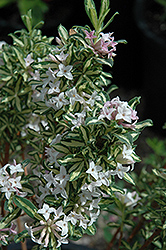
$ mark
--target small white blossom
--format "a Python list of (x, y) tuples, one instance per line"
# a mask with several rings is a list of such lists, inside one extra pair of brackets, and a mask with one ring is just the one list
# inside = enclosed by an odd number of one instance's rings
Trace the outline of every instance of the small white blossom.
[(130, 108), (129, 107), (127, 102), (121, 102), (121, 106), (120, 104), (117, 109), (118, 112), (115, 118), (117, 120), (123, 120), (129, 123), (131, 123), (132, 119), (131, 118), (132, 113)]
[(60, 93), (59, 84), (60, 86), (60, 81), (56, 81), (55, 83), (49, 82), (50, 89), (48, 90), (48, 94), (59, 93)]
[(75, 212), (70, 212), (70, 213), (67, 217), (67, 221), (72, 221), (70, 222), (74, 225), (76, 225), (76, 224), (80, 217), (80, 215)]
[(12, 164), (10, 165), (9, 166), (10, 170), (10, 174), (16, 173), (19, 172), (24, 172), (24, 170), (21, 164), (17, 164), (15, 162), (13, 166)]
[(102, 98), (98, 95), (97, 91), (94, 91), (89, 100), (85, 102), (88, 104), (92, 107), (94, 106), (95, 102), (96, 101), (100, 101), (101, 99)]
[(123, 148), (122, 152), (118, 155), (116, 159), (119, 163), (124, 164), (131, 164), (135, 162), (132, 157), (131, 155), (133, 154), (133, 150), (132, 147), (127, 145), (123, 144)]
[(45, 174), (43, 175), (44, 179), (47, 181), (46, 187), (48, 188), (52, 185), (56, 186), (57, 184), (57, 182), (55, 178), (52, 173), (52, 171), (47, 174)]
[(66, 95), (70, 98), (70, 102), (72, 106), (74, 105), (75, 101), (81, 101), (83, 98), (77, 94), (77, 91), (75, 87), (74, 88), (69, 90), (70, 91), (66, 91)]
[(46, 221), (49, 219), (51, 213), (55, 212), (55, 210), (52, 206), (50, 209), (49, 205), (44, 203), (43, 206), (44, 207), (40, 209), (39, 208), (38, 213), (43, 215)]
[(17, 188), (22, 189), (22, 186), (20, 182), (21, 178), (21, 176), (19, 176), (15, 178), (9, 178), (9, 180), (7, 180), (11, 183), (11, 187), (13, 188)]
[(66, 217), (65, 215), (63, 220), (61, 220), (57, 221), (56, 224), (56, 225), (62, 229), (61, 235), (63, 236), (67, 234), (68, 232), (68, 220), (67, 222)]
[(59, 55), (55, 55), (59, 61), (64, 62), (68, 56), (70, 54), (64, 54), (64, 52), (62, 50), (61, 53)]
[(69, 174), (67, 174), (66, 169), (64, 166), (60, 166), (60, 173), (55, 176), (55, 179), (60, 181), (60, 184), (64, 185), (62, 186), (65, 187), (67, 182), (69, 179)]
[(98, 209), (97, 213), (93, 213), (91, 212), (89, 213), (91, 221), (90, 219), (90, 221), (88, 225), (89, 226), (91, 226), (98, 218), (100, 214), (100, 210)]
[(56, 78), (55, 76), (55, 72), (51, 70), (50, 66), (48, 69), (48, 71), (46, 71), (47, 78), (44, 78), (43, 81), (43, 88), (45, 88), (49, 82), (54, 82)]
[(63, 76), (70, 80), (74, 79), (73, 78), (73, 77), (70, 71), (72, 70), (73, 66), (71, 65), (65, 66), (64, 64), (60, 64), (59, 67), (59, 72), (57, 73), (57, 77), (63, 77)]
[(29, 53), (26, 58), (24, 58), (26, 66), (27, 67), (31, 65), (34, 61)]
[(41, 194), (39, 198), (40, 200), (44, 200), (45, 197), (50, 194), (50, 189), (46, 187), (39, 186), (39, 190), (41, 193)]
[(92, 200), (92, 195), (90, 191), (86, 190), (82, 190), (82, 193), (78, 195), (80, 198), (81, 204), (82, 206), (86, 204), (85, 203), (88, 201), (86, 200)]
[(132, 207), (136, 206), (138, 202), (141, 198), (138, 195), (136, 191), (132, 192), (127, 192), (127, 189), (122, 189), (124, 190), (124, 194), (117, 192), (115, 192), (116, 197), (124, 204), (128, 207)]
[(115, 170), (110, 170), (109, 174), (110, 172), (110, 175), (118, 175), (118, 176), (121, 180), (124, 176), (124, 174), (130, 170), (130, 166), (126, 167), (123, 167), (122, 164), (118, 163), (117, 162), (117, 166)]
[(97, 181), (99, 176), (98, 174), (100, 170), (101, 172), (102, 168), (101, 166), (96, 166), (92, 160), (89, 165), (89, 169), (85, 172), (91, 174)]
[(65, 105), (69, 104), (68, 100), (66, 100), (64, 96), (64, 92), (62, 92), (58, 95), (60, 96), (54, 97), (52, 97), (52, 98), (55, 103), (56, 107), (58, 110), (62, 108), (64, 104)]
[(51, 163), (55, 163), (56, 166), (60, 166), (59, 165), (57, 161), (57, 157), (59, 154), (60, 153), (53, 148), (52, 147), (50, 148), (45, 147), (45, 151), (48, 158), (48, 161)]

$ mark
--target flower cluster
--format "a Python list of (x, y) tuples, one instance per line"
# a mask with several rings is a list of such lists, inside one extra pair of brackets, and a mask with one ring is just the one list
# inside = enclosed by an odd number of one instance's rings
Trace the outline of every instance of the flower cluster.
[(9, 199), (11, 195), (12, 194), (16, 193), (17, 195), (21, 195), (22, 197), (26, 196), (27, 193), (23, 192), (22, 191), (21, 177), (20, 173), (23, 173), (24, 171), (21, 164), (16, 164), (15, 160), (14, 163), (15, 164), (7, 164), (2, 168), (0, 170), (0, 189), (2, 193), (6, 193), (5, 194), (6, 199)]
[[(101, 119), (106, 118), (109, 120), (115, 120), (119, 123), (117, 124), (124, 126), (122, 127), (127, 127), (133, 129), (134, 129), (136, 123), (138, 119), (137, 112), (130, 107), (127, 102), (122, 101), (121, 102), (119, 97), (117, 97), (109, 101), (107, 101), (102, 109), (101, 113), (98, 119)], [(134, 123), (131, 122), (134, 121)]]

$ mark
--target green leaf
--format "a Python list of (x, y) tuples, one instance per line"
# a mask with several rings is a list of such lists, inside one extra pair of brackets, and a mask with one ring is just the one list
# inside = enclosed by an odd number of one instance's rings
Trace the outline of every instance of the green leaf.
[(107, 92), (109, 95), (114, 91), (118, 89), (118, 86), (117, 86), (113, 84), (114, 85), (112, 85), (108, 88)]
[(92, 225), (87, 227), (86, 232), (88, 235), (95, 235), (96, 231), (96, 227), (93, 223)]
[(27, 28), (30, 33), (32, 30), (32, 12), (30, 9), (27, 14), (28, 15), (22, 15), (21, 17), (23, 22)]
[(69, 181), (74, 181), (78, 179), (81, 174), (84, 167), (84, 162), (81, 162), (78, 168), (74, 170), (75, 171), (70, 174), (70, 178)]
[(107, 28), (114, 19), (114, 17), (118, 14), (120, 13), (116, 12), (111, 18), (104, 26), (100, 31), (100, 32)]
[(20, 45), (18, 46), (24, 47), (24, 44), (20, 39), (16, 38), (18, 37), (13, 34), (9, 34), (9, 36), (11, 36), (13, 40), (13, 44), (16, 45)]
[(33, 195), (34, 193), (34, 191), (33, 186), (27, 183), (23, 184), (22, 185), (22, 190), (23, 192), (27, 192), (29, 194)]
[(140, 122), (136, 123), (135, 128), (139, 130), (141, 130), (148, 126), (153, 126), (153, 124), (152, 120), (148, 119), (147, 120)]
[(109, 58), (110, 59), (97, 58), (96, 60), (98, 63), (106, 65), (112, 68), (113, 64), (113, 59)]
[(21, 51), (16, 47), (13, 46), (13, 50), (14, 50), (18, 59), (23, 67), (26, 68), (25, 60), (23, 59), (23, 55)]
[(84, 126), (83, 125), (79, 127), (79, 131), (81, 132), (81, 136), (83, 139), (86, 145), (89, 139), (89, 133), (88, 129)]
[(58, 28), (58, 32), (61, 39), (66, 43), (69, 37), (68, 32), (65, 27), (60, 24)]
[(88, 117), (85, 121), (85, 125), (89, 125), (100, 124), (105, 124), (103, 122), (94, 117)]
[(11, 89), (4, 87), (3, 86), (3, 91), (4, 91), (10, 94), (11, 96), (15, 94)]
[(43, 217), (41, 216), (37, 213), (38, 209), (37, 208), (32, 202), (25, 198), (15, 195), (13, 198), (14, 203), (25, 212), (28, 216), (32, 218), (32, 219), (43, 220)]
[(98, 27), (98, 19), (96, 9), (95, 4), (93, 0), (84, 0), (84, 2), (85, 10), (89, 18), (95, 29), (96, 31)]
[(124, 180), (125, 180), (129, 183), (133, 185), (135, 185), (135, 183), (133, 179), (130, 174), (126, 173), (124, 173), (124, 178), (123, 176)]
[(20, 100), (18, 96), (17, 95), (15, 99), (16, 101), (16, 106), (17, 110), (21, 112), (21, 107)]
[(166, 173), (158, 171), (157, 169), (153, 169), (153, 171), (152, 169), (153, 173), (159, 177), (160, 177), (166, 180)]
[(18, 207), (16, 207), (13, 211), (12, 213), (7, 214), (7, 216), (2, 219), (0, 223), (0, 229), (2, 229), (6, 227), (8, 227), (8, 226), (11, 222), (12, 221), (20, 216), (21, 212), (21, 209)]
[(101, 3), (100, 12), (99, 17), (99, 21), (102, 22), (101, 20), (105, 14), (106, 13), (108, 12), (109, 8), (110, 1), (108, 0), (102, 0)]
[(135, 109), (138, 104), (140, 104), (140, 101), (141, 97), (134, 97), (133, 99), (128, 102), (129, 106), (133, 109)]
[(55, 144), (57, 145), (53, 145), (53, 149), (54, 148), (59, 152), (67, 154), (70, 154), (70, 152), (68, 148), (69, 147), (64, 146), (66, 145), (62, 145), (59, 143)]
[(23, 231), (17, 234), (14, 238), (15, 243), (19, 243), (20, 241), (24, 241), (25, 238), (29, 238), (30, 237), (27, 230), (23, 230)]
[(82, 142), (74, 140), (69, 141), (71, 142), (65, 141), (61, 141), (61, 144), (65, 145), (67, 147), (82, 147), (86, 145)]
[(132, 145), (133, 141), (133, 139), (131, 135), (129, 134), (131, 133), (127, 133), (125, 134), (114, 134), (114, 136), (118, 138), (121, 142), (127, 144), (128, 145)]
[(76, 157), (73, 155), (69, 155), (64, 158), (65, 159), (59, 160), (60, 164), (66, 164), (78, 162), (82, 162), (83, 160), (83, 158), (77, 157)]

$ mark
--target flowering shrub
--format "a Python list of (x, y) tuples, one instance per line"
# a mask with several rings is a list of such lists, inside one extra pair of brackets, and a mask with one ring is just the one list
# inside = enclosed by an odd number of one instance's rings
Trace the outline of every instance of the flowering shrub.
[[(41, 31), (32, 26), (32, 19), (30, 11), (22, 18), (28, 30), (23, 30), (11, 35), (14, 41), (12, 45), (2, 44), (1, 55), (2, 60), (0, 70), (2, 76), (1, 95), (1, 135), (3, 139), (1, 144), (2, 152), (0, 179), (1, 198), (5, 210), (0, 225), (2, 245), (7, 245), (10, 241), (10, 237), (5, 236), (10, 234), (9, 225), (22, 213), (28, 215), (32, 220), (31, 224), (25, 223), (25, 229), (13, 238), (16, 243), (28, 237), (40, 246), (36, 249), (60, 249), (61, 243), (68, 244), (68, 239), (77, 240), (85, 234), (95, 235), (96, 230), (95, 223), (100, 214), (101, 209), (106, 207), (115, 202), (117, 194), (120, 198), (127, 193), (115, 183), (118, 177), (134, 185), (134, 181), (129, 172), (134, 170), (134, 163), (140, 160), (135, 151), (135, 141), (144, 127), (152, 125), (150, 119), (139, 123), (136, 108), (141, 98), (136, 97), (129, 101), (121, 101), (119, 97), (110, 98), (110, 94), (117, 86), (111, 85), (105, 92), (104, 87), (109, 85), (112, 75), (103, 71), (104, 64), (112, 68), (117, 44), (124, 41), (114, 41), (113, 33), (103, 33), (104, 29), (112, 22), (114, 16), (104, 25), (104, 19), (109, 11), (109, 1), (102, 0), (99, 17), (98, 17), (93, 0), (85, 0), (85, 9), (93, 25), (94, 31), (89, 27), (75, 26), (68, 32), (61, 24), (58, 28), (59, 36), (56, 40), (57, 45), (50, 44), (53, 39), (41, 35)], [(139, 197), (129, 193), (124, 203), (134, 206)], [(24, 160), (21, 148), (29, 146), (29, 160)], [(14, 159), (14, 163), (8, 163), (10, 154)], [(6, 144), (9, 148), (6, 152)]]
[[(142, 250), (145, 249), (166, 249), (165, 230), (165, 207), (166, 203), (165, 194), (165, 185), (166, 173), (165, 169), (166, 159), (166, 141), (155, 138), (148, 138), (147, 142), (153, 151), (143, 160), (143, 166), (139, 174), (133, 172), (132, 175), (136, 185), (133, 189), (136, 190), (131, 192), (124, 188), (124, 193), (115, 193), (115, 203), (103, 208), (106, 211), (113, 216), (108, 221), (108, 225), (107, 230), (113, 235), (108, 245), (107, 249), (117, 249), (118, 246), (124, 249)], [(117, 237), (119, 233), (120, 237)]]

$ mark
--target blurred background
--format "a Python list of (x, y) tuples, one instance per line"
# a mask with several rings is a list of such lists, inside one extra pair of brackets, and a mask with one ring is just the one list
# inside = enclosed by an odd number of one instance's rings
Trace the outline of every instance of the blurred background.
[[(166, 134), (162, 127), (166, 121), (166, 45), (166, 15), (164, 18), (164, 7), (159, 4), (159, 0), (110, 0), (111, 11), (107, 18), (110, 18), (117, 10), (120, 15), (116, 15), (114, 20), (104, 32), (114, 32), (115, 40), (124, 39), (129, 43), (125, 44), (118, 44), (113, 69), (108, 69), (113, 75), (112, 83), (117, 85), (120, 89), (112, 94), (115, 96), (120, 94), (122, 99), (128, 100), (136, 95), (141, 97), (141, 103), (138, 107), (139, 115), (140, 119), (145, 119), (149, 118), (153, 120), (154, 125), (151, 129), (157, 134), (165, 136)], [(24, 13), (31, 8), (33, 13), (35, 23), (43, 19), (45, 23), (42, 29), (43, 33), (48, 36), (57, 36), (57, 28), (60, 23), (69, 30), (74, 25), (88, 25), (93, 29), (84, 9), (84, 0), (0, 0), (0, 39), (12, 44), (12, 40), (7, 34), (24, 27), (21, 20), (20, 15)], [(162, 37), (157, 40), (160, 33), (155, 27), (157, 20), (161, 27), (162, 33)], [(98, 11), (100, 8), (100, 0), (94, 0)]]

